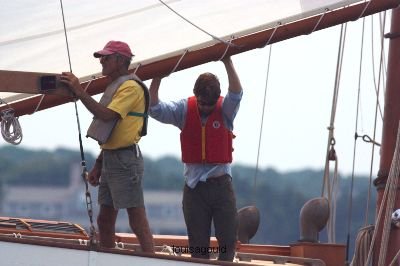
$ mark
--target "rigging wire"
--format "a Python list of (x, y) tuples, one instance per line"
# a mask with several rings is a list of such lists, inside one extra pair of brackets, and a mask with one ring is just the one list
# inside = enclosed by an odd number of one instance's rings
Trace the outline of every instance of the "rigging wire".
[(133, 75), (136, 75), (137, 72), (141, 66), (141, 63), (138, 63), (133, 72)]
[[(378, 76), (378, 81), (376, 80), (376, 76), (375, 72), (376, 72), (375, 68), (374, 43), (373, 39), (374, 41), (373, 35), (374, 37), (373, 22), (373, 16), (372, 15), (371, 20), (371, 33), (372, 35), (371, 40), (371, 44), (372, 50), (371, 48), (372, 57), (371, 55), (372, 63), (372, 67), (373, 71), (372, 71), (376, 96), (378, 99), (379, 97), (379, 91), (381, 74), (382, 70), (383, 56), (383, 35), (381, 30), (380, 34), (381, 32), (381, 47), (380, 60)], [(381, 108), (379, 100), (378, 102), (379, 111), (381, 118), (382, 120), (383, 118), (382, 110)], [(385, 21), (386, 17), (386, 15), (384, 19)]]
[(35, 109), (32, 113), (32, 114), (36, 113), (39, 109), (42, 102), (45, 96), (45, 94), (43, 94), (40, 98), (38, 103)]
[(365, 25), (365, 17), (363, 18), (362, 27), (361, 45), (360, 54), (359, 71), (358, 76), (358, 85), (357, 102), (356, 106), (355, 129), (355, 137), (353, 147), (353, 155), (352, 168), (350, 188), (348, 208), (347, 230), (346, 247), (346, 262), (350, 261), (349, 260), (349, 251), (351, 231), (352, 212), (353, 196), (354, 183), (355, 173), (355, 162), (357, 147), (357, 142), (358, 134), (357, 136), (358, 128), (358, 120), (360, 108), (361, 81), (362, 70), (363, 56), (364, 45)]
[(182, 15), (169, 6), (168, 4), (161, 0), (157, 0), (174, 13), (188, 23), (194, 27), (201, 31), (215, 40), (220, 41), (218, 42), (224, 43), (229, 46), (236, 47), (238, 47), (239, 46), (235, 44), (228, 41), (226, 41), (212, 34), (198, 26)]
[[(322, 189), (322, 196), (326, 196), (328, 200), (330, 209), (332, 213), (329, 218), (327, 225), (328, 242), (335, 243), (335, 230), (336, 208), (336, 202), (338, 179), (338, 161), (334, 147), (335, 143), (334, 132), (334, 124), (336, 112), (338, 98), (339, 92), (339, 88), (344, 51), (346, 37), (347, 27), (347, 23), (341, 25), (338, 54), (337, 59), (336, 73), (335, 80), (333, 97), (332, 102), (331, 117), (330, 124), (328, 128), (329, 132), (328, 141), (325, 164), (324, 175)], [(331, 161), (335, 161), (335, 166), (334, 175), (332, 179), (332, 187), (330, 180), (329, 162)]]
[[(76, 118), (77, 122), (78, 130), (79, 143), (81, 159), (82, 172), (81, 176), (85, 184), (85, 190), (86, 188), (85, 196), (88, 214), (90, 222), (90, 248), (94, 248), (96, 233), (95, 228), (93, 222), (93, 212), (91, 196), (89, 189), (87, 178), (88, 173), (86, 163), (83, 146), (81, 130), (80, 123), (79, 115), (77, 105), (77, 101), (74, 97), (74, 102)], [(69, 46), (66, 27), (65, 21), (64, 10), (62, 0), (60, 1), (63, 23), (65, 39), (69, 63), (70, 71), (72, 74), (72, 67), (70, 55)], [(90, 81), (89, 83), (85, 90), (90, 85)]]
[(272, 49), (272, 45), (270, 45), (270, 47), (268, 57), (267, 69), (265, 85), (264, 91), (262, 111), (260, 127), (260, 130), (258, 142), (258, 146), (256, 164), (254, 177), (253, 198), (253, 203), (255, 206), (256, 198), (257, 184), (257, 180), (259, 169), (260, 148), (261, 147), (262, 135), (264, 120), (266, 102), (266, 98), (268, 86), (269, 74), (271, 59)]
[[(383, 60), (383, 43), (384, 39), (383, 32), (381, 29), (381, 43), (380, 62), (379, 71), (378, 82), (377, 84), (375, 78), (375, 74), (372, 76), (374, 76), (374, 80), (376, 96), (376, 106), (375, 111), (374, 126), (373, 139), (377, 138), (376, 137), (376, 133), (378, 114), (378, 109), (381, 116), (381, 119), (383, 119), (382, 110), (381, 112), (379, 96), (381, 87), (380, 84), (381, 84), (380, 80), (381, 76)], [(368, 193), (368, 197), (366, 210), (365, 225), (367, 224), (368, 220), (368, 213), (370, 198), (370, 196), (372, 188), (372, 178), (373, 166), (374, 158), (375, 144), (373, 144), (371, 149), (371, 156), (370, 173), (369, 177), (370, 183)], [(373, 41), (373, 31), (374, 33), (373, 27), (371, 27), (371, 38)], [(375, 69), (373, 65), (373, 73), (375, 73)], [(384, 27), (385, 21), (384, 19), (384, 22), (382, 26)], [(373, 17), (372, 15), (371, 21), (373, 21)], [(373, 51), (373, 47), (372, 45), (372, 49)], [(377, 85), (378, 83), (378, 87), (376, 87)], [(374, 57), (373, 55), (372, 58)]]
[[(386, 69), (387, 64), (387, 60), (386, 56), (385, 47), (382, 41), (382, 45), (381, 50), (382, 54), (381, 54), (383, 62), (382, 65), (383, 66), (382, 71), (382, 84), (386, 84), (387, 72), (387, 67)], [(384, 31), (386, 22), (386, 17), (387, 13), (385, 10), (383, 13), (383, 19), (380, 12), (379, 14), (379, 18), (380, 28), (379, 26), (381, 36), (385, 37)], [(384, 85), (383, 90), (383, 94), (384, 96), (386, 92), (386, 88)]]
[[(375, 146), (380, 146), (380, 144), (373, 140), (375, 137), (376, 131), (376, 127), (378, 115), (379, 103), (379, 94), (380, 86), (376, 87), (376, 80), (374, 75), (374, 81), (376, 96), (375, 120), (374, 125), (374, 135), (373, 139), (366, 135), (362, 136), (364, 141), (372, 143), (372, 149), (370, 169), (368, 194), (365, 215), (364, 228), (367, 228), (368, 220), (369, 208), (372, 186), (372, 174), (374, 154), (374, 150)], [(358, 236), (356, 244), (360, 244), (363, 250), (354, 256), (353, 261), (361, 263), (367, 263), (364, 265), (367, 265), (370, 259), (372, 252), (372, 250), (376, 236), (376, 229), (375, 232), (372, 228), (371, 232), (374, 231), (372, 237), (369, 235), (373, 233), (370, 233), (367, 235)], [(383, 79), (385, 76), (385, 72), (380, 70), (385, 68), (381, 65), (385, 63), (384, 44), (383, 46), (384, 35), (383, 33), (385, 24), (386, 13), (385, 12), (384, 22), (380, 21), (381, 46), (380, 57), (381, 55), (380, 63), (379, 76), (382, 72)], [(374, 227), (378, 228), (379, 223), (379, 219), (381, 219), (382, 208), (380, 208), (379, 213), (377, 216), (378, 222)], [(371, 28), (371, 32), (372, 44), (373, 42), (373, 22)], [(386, 196), (386, 190), (383, 197), (385, 200)], [(361, 241), (365, 241), (368, 243), (361, 244)], [(374, 53), (372, 53), (372, 58), (374, 58)], [(356, 134), (355, 137), (361, 137)], [(375, 72), (375, 68), (373, 68), (373, 72)], [(382, 199), (382, 207), (384, 201)], [(354, 163), (353, 165), (353, 172), (354, 170)], [(379, 86), (381, 83), (379, 80)], [(361, 239), (363, 238), (369, 238), (367, 239)], [(351, 212), (348, 213), (351, 215)], [(364, 37), (364, 31), (363, 34)], [(391, 198), (391, 196), (388, 197)]]
[(265, 47), (269, 45), (277, 30), (281, 25), (282, 27), (282, 23), (281, 22), (277, 22), (276, 26), (275, 26), (273, 31), (269, 37), (269, 39), (267, 41), (262, 47)]
[[(216, 61), (220, 61), (224, 58), (230, 47), (231, 46), (227, 45), (225, 50), (221, 57)], [(235, 38), (233, 34), (228, 41), (230, 44), (234, 39)]]
[[(373, 0), (369, 0), (371, 1), (368, 1), (363, 10), (360, 14), (360, 16), (355, 20), (357, 20), (364, 16), (365, 13), (369, 6), (370, 6), (371, 2), (373, 2)], [(366, 0), (363, 1), (366, 2)]]
[[(380, 224), (383, 218), (384, 220), (384, 225), (382, 231), (382, 235), (381, 244), (383, 244), (380, 250), (378, 265), (383, 266), (386, 258), (386, 251), (388, 243), (389, 237), (390, 227), (391, 213), (395, 204), (396, 192), (398, 188), (398, 178), (400, 171), (400, 124), (397, 131), (397, 136), (393, 158), (390, 168), (389, 174), (383, 195), (376, 220), (375, 228), (380, 228)], [(371, 260), (373, 248), (374, 248), (378, 230), (374, 230), (374, 232), (370, 246), (367, 259), (365, 265), (368, 265), (369, 261)], [(386, 208), (386, 213), (382, 216), (385, 206)]]
[(175, 72), (178, 67), (185, 56), (189, 51), (189, 49), (185, 49), (184, 53), (181, 56), (178, 60), (178, 61), (174, 67), (167, 76), (169, 76)]
[(66, 26), (65, 20), (64, 11), (62, 0), (60, 0), (61, 9), (62, 15), (63, 25), (64, 33), (66, 44), (67, 53), (69, 65), (70, 71), (72, 74), (72, 68), (70, 52), (69, 48), (69, 44), (67, 35)]
[(329, 10), (329, 8), (325, 8), (324, 11), (325, 12), (321, 15), (316, 24), (313, 28), (311, 32), (307, 34), (310, 34), (317, 30), (318, 27), (320, 23), (326, 14)]
[[(376, 84), (375, 82), (376, 98), (376, 104), (375, 115), (374, 130), (373, 139), (375, 139), (376, 131), (376, 127), (378, 115), (378, 107), (380, 107), (379, 102), (379, 94), (381, 86), (380, 85), (381, 72), (383, 60), (382, 61), (383, 55), (383, 51), (382, 53), (384, 37), (381, 30), (381, 46), (380, 61), (378, 83), (378, 87), (376, 90)], [(383, 228), (383, 233), (381, 243), (383, 243), (383, 247), (381, 247), (380, 252), (378, 265), (383, 265), (386, 258), (386, 253), (387, 243), (388, 239), (384, 240), (389, 237), (385, 235), (388, 233)], [(395, 155), (394, 155), (389, 175), (394, 171), (397, 172), (396, 177), (396, 182), (395, 187), (397, 188), (398, 167), (400, 166), (395, 165), (399, 163), (395, 161), (399, 159), (395, 150)], [(374, 155), (375, 145), (372, 145), (371, 163), (370, 170), (370, 182), (371, 186), (370, 191), (372, 188), (372, 175)], [(389, 202), (392, 200), (392, 196), (393, 194), (392, 189), (389, 188), (389, 198), (387, 204), (387, 209), (390, 204)], [(387, 222), (387, 218), (382, 218), (384, 219), (384, 228), (388, 228)], [(381, 204), (380, 208), (379, 215), (377, 219), (381, 220), (381, 210), (383, 207)], [(373, 247), (372, 243), (369, 251), (372, 252)], [(387, 217), (389, 210), (388, 208), (386, 211), (386, 217)], [(366, 215), (366, 220), (367, 218), (368, 212), (367, 210)], [(375, 237), (375, 233), (379, 230), (375, 230), (374, 235)], [(369, 258), (371, 253), (369, 252), (368, 256)], [(383, 117), (381, 112), (381, 114), (381, 120)], [(376, 228), (378, 228), (378, 224), (377, 222)], [(396, 151), (398, 148), (396, 145)], [(382, 26), (384, 27), (385, 22)], [(399, 140), (397, 138), (397, 143)], [(374, 18), (372, 17), (371, 21)], [(382, 203), (383, 205), (383, 200)]]
[(360, 138), (362, 138), (363, 141), (367, 143), (373, 143), (374, 145), (381, 146), (381, 144), (374, 140), (369, 136), (366, 134), (362, 135), (358, 135), (356, 131), (355, 135), (355, 139)]

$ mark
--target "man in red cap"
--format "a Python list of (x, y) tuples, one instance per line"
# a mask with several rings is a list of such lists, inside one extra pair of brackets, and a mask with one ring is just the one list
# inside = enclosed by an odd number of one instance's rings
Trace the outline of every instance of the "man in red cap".
[(94, 116), (94, 118), (87, 135), (98, 141), (101, 147), (101, 152), (88, 176), (88, 182), (94, 186), (99, 185), (98, 198), (100, 209), (97, 220), (99, 231), (99, 241), (101, 246), (111, 248), (115, 246), (115, 223), (119, 209), (127, 209), (130, 227), (136, 235), (141, 245), (142, 251), (154, 253), (154, 245), (145, 210), (142, 186), (141, 184), (144, 170), (143, 158), (138, 143), (141, 137), (146, 135), (148, 101), (148, 91), (146, 85), (135, 76), (129, 75), (128, 70), (133, 55), (127, 43), (117, 41), (109, 41), (103, 49), (94, 53), (94, 57), (99, 58), (102, 66), (102, 74), (110, 78), (111, 82), (105, 90), (100, 102), (95, 101), (92, 97), (83, 90), (77, 77), (69, 72), (63, 72), (60, 79), (74, 94)]

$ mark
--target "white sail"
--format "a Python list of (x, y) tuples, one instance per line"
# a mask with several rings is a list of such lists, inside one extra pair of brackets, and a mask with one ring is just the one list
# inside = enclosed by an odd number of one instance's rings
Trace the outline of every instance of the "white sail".
[[(119, 0), (114, 2), (91, 0), (78, 3), (72, 0), (62, 0), (62, 9), (59, 1), (51, 0), (38, 1), (26, 0), (3, 2), (0, 11), (2, 22), (0, 26), (0, 70), (5, 70), (58, 73), (70, 70), (69, 60), (70, 58), (72, 71), (79, 77), (90, 76), (99, 71), (98, 62), (90, 59), (94, 50), (101, 49), (109, 39), (123, 40), (131, 45), (135, 55), (132, 67), (143, 65), (171, 56), (181, 54), (186, 50), (191, 51), (217, 43), (223, 40), (228, 42), (232, 35), (236, 38), (241, 36), (292, 22), (302, 18), (320, 14), (361, 1), (353, 0), (287, 0), (283, 1), (261, 0), (238, 1), (224, 0), (213, 1), (177, 0), (164, 1), (148, 0), (137, 1)], [(0, 98), (8, 102), (13, 101), (16, 96), (0, 93)], [(64, 33), (63, 13), (65, 23), (66, 37)], [(66, 36), (68, 41), (69, 54), (67, 48)]]

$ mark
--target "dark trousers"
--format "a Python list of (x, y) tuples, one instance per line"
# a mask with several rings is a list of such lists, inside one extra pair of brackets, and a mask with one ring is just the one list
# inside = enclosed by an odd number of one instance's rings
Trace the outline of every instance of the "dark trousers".
[(215, 230), (215, 235), (218, 241), (220, 253), (218, 259), (226, 261), (232, 261), (234, 257), (237, 238), (237, 216), (236, 201), (230, 175), (225, 175), (220, 177), (207, 179), (207, 182), (199, 182), (193, 190), (185, 184), (183, 195), (183, 212), (188, 233), (189, 245), (192, 257), (208, 259), (210, 257), (209, 250), (211, 231), (211, 222), (213, 219)]

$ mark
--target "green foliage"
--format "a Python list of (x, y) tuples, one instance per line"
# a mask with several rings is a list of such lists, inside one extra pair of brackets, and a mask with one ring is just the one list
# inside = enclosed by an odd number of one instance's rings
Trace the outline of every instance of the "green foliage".
[(237, 204), (239, 208), (250, 205), (254, 205), (259, 209), (261, 217), (258, 232), (253, 240), (254, 243), (285, 244), (298, 241), (299, 235), (299, 211), (305, 203), (311, 198), (318, 197), (321, 192), (322, 171), (315, 171), (307, 170), (296, 172), (283, 174), (271, 169), (259, 170), (256, 177), (255, 170), (249, 167), (239, 166), (234, 166), (233, 169), (234, 184), (237, 197)]
[[(67, 186), (69, 183), (70, 168), (73, 163), (80, 163), (80, 152), (64, 149), (57, 149), (54, 151), (21, 149), (13, 146), (5, 146), (0, 148), (0, 162), (2, 178), (3, 182), (12, 185), (22, 186), (27, 185), (62, 186)], [(93, 162), (94, 160), (92, 155), (88, 154), (86, 160)]]
[(174, 157), (164, 157), (157, 160), (152, 160), (148, 158), (144, 158), (145, 167), (145, 171), (143, 185), (144, 189), (156, 189), (177, 190), (181, 190), (183, 186), (184, 182), (183, 173), (183, 164)]

